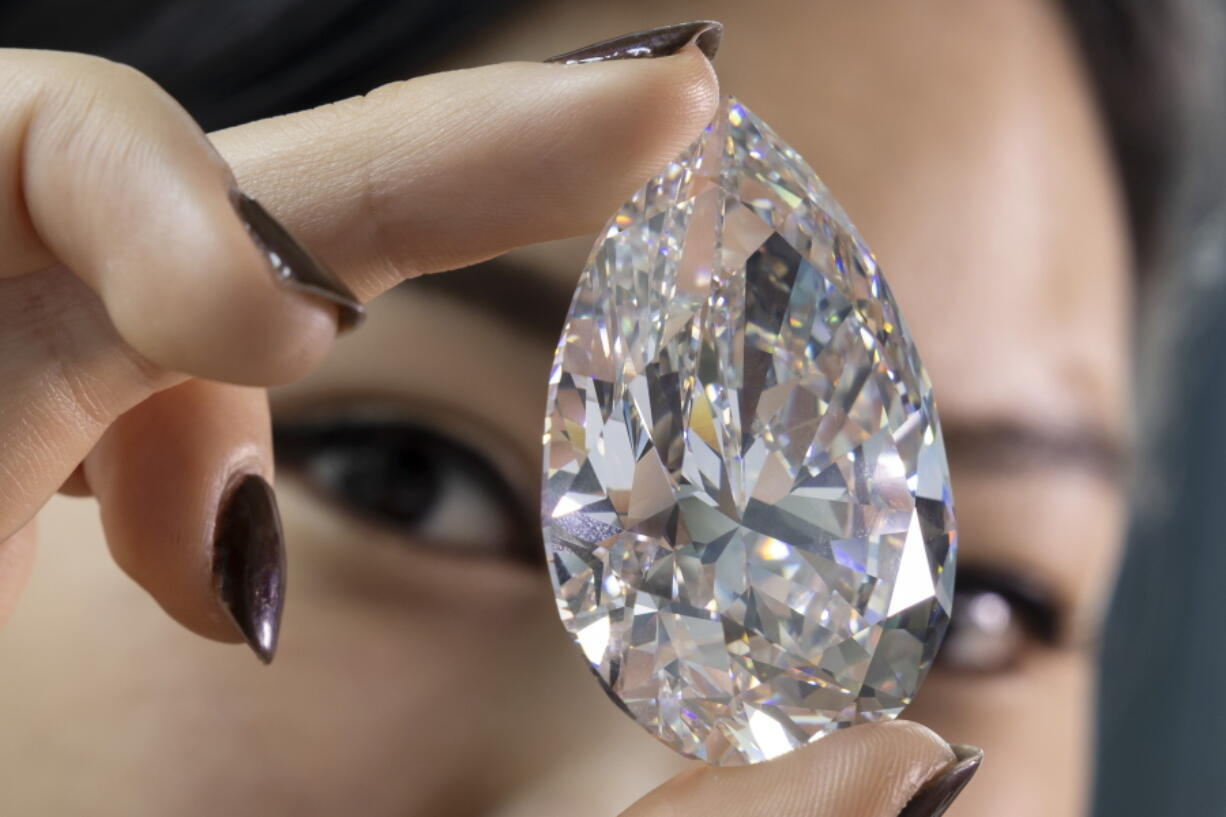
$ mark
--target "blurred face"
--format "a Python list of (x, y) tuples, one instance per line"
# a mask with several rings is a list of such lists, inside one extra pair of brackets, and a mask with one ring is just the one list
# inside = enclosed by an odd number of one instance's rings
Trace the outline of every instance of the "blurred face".
[[(535, 521), (547, 366), (588, 243), (587, 239), (525, 250), (477, 268), (410, 282), (373, 305), (367, 326), (341, 342), (322, 372), (274, 395), (281, 499), (291, 553), (290, 594), (277, 664), (263, 670), (243, 649), (201, 642), (178, 629), (108, 563), (89, 502), (60, 500), (44, 515), (42, 564), (17, 616), (0, 638), (6, 672), (0, 780), (13, 813), (335, 815), (489, 815), (612, 814), (688, 763), (654, 742), (607, 701), (556, 619)], [(456, 64), (545, 56), (619, 32), (690, 18), (720, 18), (728, 29), (717, 63), (722, 82), (810, 161), (875, 249), (924, 358), (940, 402), (960, 523), (959, 598), (943, 655), (908, 714), (950, 739), (984, 746), (989, 761), (950, 814), (1074, 815), (1082, 806), (1094, 634), (1120, 536), (1121, 496), (1116, 470), (1124, 449), (1130, 275), (1115, 181), (1074, 47), (1054, 9), (1042, 2), (880, 4), (633, 0), (616, 4), (549, 3), (532, 8), (456, 57)]]

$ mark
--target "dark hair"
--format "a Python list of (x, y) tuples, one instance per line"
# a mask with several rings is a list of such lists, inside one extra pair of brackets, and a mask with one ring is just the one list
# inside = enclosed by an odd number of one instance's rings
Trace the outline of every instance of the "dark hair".
[(1226, 814), (1226, 779), (1220, 761), (1226, 718), (1217, 696), (1226, 674), (1226, 545), (1221, 524), (1226, 428), (1221, 424), (1226, 397), (1226, 172), (1223, 150), (1226, 145), (1226, 10), (1220, 0), (1066, 0), (1094, 76), (1119, 163), (1141, 270), (1153, 272), (1141, 294), (1138, 377), (1138, 452), (1129, 531), (1103, 638), (1099, 671), (1096, 817)]
[(511, 0), (196, 0), (33, 0), (0, 4), (0, 47), (46, 48), (96, 54), (133, 66), (154, 79), (182, 104), (207, 131), (266, 117), (301, 110), (362, 93), (380, 84), (421, 73), (470, 33), (496, 23), (500, 16), (523, 4)]
[(1146, 266), (1154, 261), (1160, 211), (1172, 192), (1179, 138), (1186, 102), (1181, 85), (1182, 62), (1179, 3), (1148, 0), (1061, 0), (1065, 13), (1080, 43), (1112, 145), (1126, 197), (1131, 230), (1138, 259)]

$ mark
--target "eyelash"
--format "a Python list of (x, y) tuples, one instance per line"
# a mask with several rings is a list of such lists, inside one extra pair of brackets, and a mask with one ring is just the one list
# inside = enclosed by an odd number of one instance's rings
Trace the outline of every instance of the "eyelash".
[(979, 565), (959, 566), (953, 612), (945, 643), (937, 658), (936, 665), (952, 672), (992, 673), (1008, 670), (1019, 662), (1027, 643), (1057, 647), (1062, 632), (1061, 609), (1050, 593), (1037, 584), (1009, 573)]
[[(393, 530), (420, 545), (453, 553), (499, 557), (527, 563), (539, 563), (542, 557), (534, 512), (493, 463), (468, 444), (422, 423), (385, 417), (362, 417), (365, 412), (351, 407), (305, 420), (274, 422), (274, 445), (278, 463), (303, 479), (310, 487), (347, 512)], [(1012, 574), (980, 565), (959, 566), (953, 614), (944, 645), (935, 666), (950, 672), (991, 674), (1008, 670), (1020, 660), (1027, 643), (1056, 646), (1061, 631), (1060, 608), (1042, 587)], [(459, 503), (480, 506), (475, 514), (451, 501), (450, 523), (465, 519), (460, 536), (439, 535), (438, 525), (429, 525), (443, 501), (459, 489)]]
[(363, 417), (361, 411), (346, 410), (327, 415), (314, 415), (308, 420), (274, 422), (273, 438), (277, 462), (305, 481), (311, 488), (349, 513), (407, 536), (416, 544), (455, 553), (494, 556), (529, 562), (542, 559), (533, 516), (516, 490), (489, 459), (458, 439), (418, 422), (384, 417)]

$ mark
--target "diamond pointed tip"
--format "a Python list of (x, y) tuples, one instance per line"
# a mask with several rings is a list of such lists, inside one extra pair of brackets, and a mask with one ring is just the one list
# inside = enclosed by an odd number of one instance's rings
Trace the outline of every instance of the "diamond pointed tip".
[(812, 169), (731, 94), (699, 142), (626, 203), (594, 248), (567, 319), (551, 376), (545, 442), (543, 524), (559, 613), (607, 692), (639, 723), (680, 753), (726, 766), (766, 760), (854, 723), (892, 718), (912, 699), (930, 665), (948, 620), (956, 535), (948, 471), (931, 389), (892, 295), (866, 246)]

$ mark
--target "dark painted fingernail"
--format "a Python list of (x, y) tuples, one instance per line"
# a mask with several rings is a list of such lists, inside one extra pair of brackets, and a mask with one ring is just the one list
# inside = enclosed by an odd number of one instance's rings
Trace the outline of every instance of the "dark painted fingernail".
[(239, 191), (233, 191), (233, 198), (236, 209), (252, 237), (268, 259), (277, 282), (285, 286), (325, 300), (335, 305), (338, 311), (338, 331), (345, 331), (356, 327), (364, 319), (365, 310), (352, 291), (316, 258), (255, 199)]
[(606, 40), (549, 58), (544, 62), (570, 64), (577, 64), (620, 59), (649, 58), (673, 55), (692, 42), (709, 60), (714, 58), (719, 47), (723, 31), (723, 25), (717, 21), (703, 20), (677, 24), (624, 35)]
[(983, 750), (977, 747), (964, 744), (950, 744), (956, 759), (948, 767), (921, 787), (903, 809), (897, 817), (938, 817), (944, 814), (977, 771), (983, 758)]
[(240, 478), (223, 499), (216, 523), (213, 559), (214, 585), (219, 597), (248, 644), (264, 664), (271, 663), (275, 654), (284, 600), (286, 567), (284, 542), (275, 494), (268, 482), (258, 475), (251, 474)]

